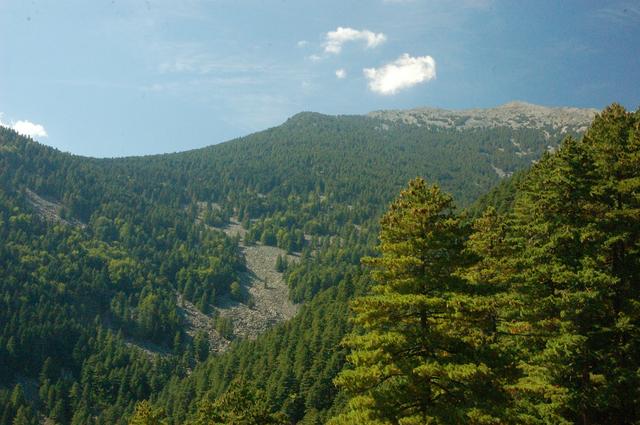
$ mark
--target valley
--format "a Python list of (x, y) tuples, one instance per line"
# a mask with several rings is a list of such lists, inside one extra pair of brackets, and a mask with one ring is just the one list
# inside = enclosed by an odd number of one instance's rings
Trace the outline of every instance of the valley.
[[(289, 423), (316, 424), (349, 419), (349, 390), (337, 385), (342, 370), (350, 370), (346, 336), (364, 329), (353, 320), (353, 302), (370, 292), (373, 280), (369, 264), (387, 248), (379, 242), (385, 223), (380, 221), (407, 182), (420, 175), (452, 195), (451, 210), (475, 219), (494, 206), (500, 215), (536, 213), (535, 207), (513, 209), (530, 195), (520, 187), (536, 184), (529, 170), (555, 166), (574, 140), (580, 140), (595, 114), (593, 110), (547, 108), (529, 104), (513, 103), (487, 110), (451, 111), (432, 109), (375, 112), (365, 116), (330, 116), (306, 112), (292, 116), (283, 125), (221, 144), (182, 153), (109, 159), (84, 158), (57, 151), (0, 127), (0, 250), (2, 289), (0, 296), (0, 394), (2, 425), (20, 414), (59, 424), (127, 424), (143, 407), (162, 416), (167, 424), (196, 424), (199, 413), (222, 408), (219, 403), (239, 392), (263, 415)], [(486, 253), (478, 251), (464, 273), (468, 280), (493, 271), (481, 269)], [(470, 226), (463, 225), (459, 240), (469, 240)], [(525, 224), (543, 218), (521, 216)], [(521, 237), (516, 226), (508, 237)], [(554, 180), (539, 187), (554, 187)], [(385, 317), (374, 311), (371, 318)]]
[(589, 1), (420, 0), (324, 1), (0, 1), (0, 425), (640, 425), (640, 2), (631, 0)]

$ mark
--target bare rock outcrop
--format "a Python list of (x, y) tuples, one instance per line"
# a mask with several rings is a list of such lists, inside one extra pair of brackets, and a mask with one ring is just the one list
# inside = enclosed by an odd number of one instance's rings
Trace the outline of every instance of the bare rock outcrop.
[(494, 108), (484, 109), (450, 110), (434, 108), (419, 108), (407, 110), (387, 110), (370, 112), (368, 116), (390, 122), (399, 122), (404, 124), (421, 126), (464, 129), (488, 127), (537, 128), (541, 129), (550, 128), (564, 134), (569, 131), (582, 132), (589, 126), (598, 110), (569, 107), (548, 107), (515, 101)]

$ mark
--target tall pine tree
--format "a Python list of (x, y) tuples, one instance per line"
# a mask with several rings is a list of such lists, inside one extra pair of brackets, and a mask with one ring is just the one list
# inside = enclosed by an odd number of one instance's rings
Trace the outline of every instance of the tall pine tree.
[(455, 273), (466, 261), (463, 253), (465, 234), (461, 221), (453, 214), (452, 198), (419, 178), (410, 182), (408, 188), (401, 193), (381, 222), (380, 247), (381, 257), (366, 260), (373, 268), (372, 276), (374, 284), (370, 294), (356, 299), (352, 306), (357, 330), (346, 338), (345, 344), (352, 349), (348, 357), (351, 366), (341, 372), (335, 383), (351, 395), (346, 412), (331, 420), (332, 424), (500, 423), (497, 406), (501, 405), (502, 394), (491, 365), (495, 324), (492, 309), (480, 285), (469, 283)]
[(514, 250), (512, 260), (516, 267), (509, 277), (514, 291), (514, 305), (520, 307), (510, 311), (515, 336), (521, 341), (521, 378), (510, 389), (515, 396), (517, 406), (513, 414), (522, 423), (636, 423), (640, 418), (640, 303), (639, 281), (640, 271), (640, 130), (638, 113), (627, 113), (620, 105), (612, 105), (596, 118), (582, 140), (566, 139), (556, 155), (549, 155), (534, 167), (516, 200), (511, 231)]

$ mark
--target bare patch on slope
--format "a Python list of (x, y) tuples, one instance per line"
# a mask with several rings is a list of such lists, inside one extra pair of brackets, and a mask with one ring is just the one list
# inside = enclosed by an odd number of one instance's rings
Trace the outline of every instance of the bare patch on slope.
[(248, 304), (240, 303), (229, 298), (222, 298), (219, 303), (218, 314), (232, 321), (234, 335), (245, 338), (254, 338), (275, 324), (292, 318), (296, 313), (299, 306), (292, 303), (288, 296), (288, 288), (282, 274), (274, 270), (278, 256), (286, 256), (290, 262), (297, 261), (297, 257), (286, 254), (284, 250), (274, 247), (257, 244), (257, 245), (246, 246), (243, 242), (246, 231), (237, 220), (232, 219), (229, 225), (222, 229), (229, 236), (239, 235), (241, 239), (240, 247), (244, 256), (248, 271), (242, 273), (240, 282), (250, 299)]
[(130, 347), (137, 349), (151, 359), (155, 358), (158, 356), (166, 356), (172, 353), (167, 348), (160, 346), (149, 341), (139, 340), (131, 338), (125, 338), (125, 344)]
[(183, 320), (186, 326), (186, 332), (189, 336), (194, 337), (198, 331), (204, 331), (208, 339), (210, 351), (218, 353), (226, 350), (230, 344), (230, 341), (222, 336), (216, 329), (215, 324), (215, 319), (203, 313), (199, 310), (190, 302), (184, 299), (182, 295), (178, 294), (178, 306), (182, 315)]
[[(232, 342), (220, 334), (216, 328), (216, 322), (214, 318), (198, 310), (196, 306), (187, 300), (180, 294), (176, 293), (178, 310), (182, 320), (186, 334), (194, 339), (197, 333), (202, 331), (207, 337), (210, 352), (217, 353), (224, 352)], [(129, 346), (137, 349), (152, 359), (161, 356), (172, 354), (167, 348), (159, 346), (150, 342), (129, 338), (124, 342)]]
[[(278, 256), (286, 256), (289, 263), (298, 261), (298, 257), (286, 254), (284, 250), (274, 247), (259, 244), (248, 246), (244, 244), (244, 238), (247, 232), (241, 225), (235, 216), (224, 228), (208, 227), (223, 232), (230, 237), (240, 236), (239, 245), (248, 270), (240, 274), (241, 288), (247, 299), (245, 303), (239, 302), (228, 296), (218, 298), (215, 306), (211, 306), (216, 312), (211, 315), (204, 314), (191, 303), (178, 294), (178, 303), (187, 334), (193, 337), (200, 331), (204, 331), (208, 337), (210, 351), (218, 353), (223, 352), (229, 347), (231, 340), (236, 337), (252, 339), (268, 330), (271, 326), (289, 319), (295, 315), (299, 306), (291, 302), (288, 295), (288, 287), (281, 273), (276, 271), (275, 267)], [(224, 337), (217, 329), (218, 320), (216, 316), (228, 320), (232, 326), (231, 336)], [(202, 223), (202, 214), (207, 205), (206, 203), (198, 203), (200, 213), (197, 220)], [(220, 208), (218, 204), (213, 204), (213, 208)]]
[(86, 227), (86, 225), (78, 220), (72, 219), (68, 220), (61, 217), (62, 205), (58, 203), (47, 200), (43, 198), (34, 192), (28, 189), (25, 190), (28, 201), (37, 213), (46, 221), (52, 223), (57, 223), (81, 227)]

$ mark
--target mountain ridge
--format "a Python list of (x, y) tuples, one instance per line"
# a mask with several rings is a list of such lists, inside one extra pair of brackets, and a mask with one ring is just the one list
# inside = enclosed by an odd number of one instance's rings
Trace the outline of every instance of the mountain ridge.
[(476, 108), (455, 110), (427, 107), (422, 107), (410, 109), (371, 111), (367, 116), (393, 122), (400, 122), (404, 124), (423, 126), (421, 125), (448, 128), (473, 128), (506, 126), (512, 128), (543, 128), (550, 125), (554, 129), (562, 129), (566, 126), (565, 132), (569, 131), (584, 132), (597, 113), (598, 109), (570, 107), (550, 107), (519, 101), (513, 101), (491, 108)]
[[(217, 397), (238, 377), (263, 382), (271, 405), (286, 410), (294, 422), (306, 415), (329, 418), (336, 394), (332, 381), (343, 365), (346, 353), (339, 343), (348, 328), (348, 301), (368, 284), (360, 259), (374, 254), (378, 220), (392, 198), (412, 177), (420, 176), (452, 193), (458, 207), (467, 207), (507, 175), (527, 168), (569, 135), (578, 137), (571, 126), (563, 134), (560, 128), (473, 127), (461, 129), (409, 125), (367, 116), (332, 116), (303, 112), (276, 127), (202, 149), (161, 155), (98, 159), (63, 153), (4, 128), (0, 129), (0, 237), (4, 238), (0, 248), (0, 281), (9, 282), (0, 288), (0, 383), (0, 407), (6, 410), (0, 425), (10, 424), (20, 407), (64, 424), (111, 423), (124, 425), (136, 401), (155, 398), (171, 416), (173, 424), (183, 423), (205, 391)], [(20, 394), (20, 377), (32, 378), (38, 387), (37, 396), (12, 404), (12, 393)], [(226, 354), (219, 354), (211, 335), (223, 335)], [(269, 262), (249, 255), (260, 249), (270, 249)], [(188, 399), (174, 404), (180, 387), (192, 391)], [(302, 305), (290, 314), (277, 314), (292, 303)], [(273, 300), (283, 299), (282, 309), (272, 309)], [(246, 282), (252, 271), (261, 281)], [(282, 324), (274, 323), (295, 313), (294, 317)], [(235, 235), (242, 225), (242, 240)], [(260, 299), (268, 291), (273, 297)]]
[[(450, 109), (427, 106), (405, 109), (384, 109), (371, 111), (363, 114), (329, 114), (313, 111), (301, 111), (290, 116), (279, 124), (241, 136), (196, 148), (140, 155), (133, 155), (106, 157), (98, 157), (79, 155), (72, 152), (63, 151), (58, 148), (25, 136), (27, 138), (63, 153), (67, 153), (77, 157), (98, 160), (115, 160), (133, 158), (151, 158), (156, 156), (180, 154), (233, 143), (260, 133), (310, 119), (335, 119), (372, 118), (384, 121), (383, 126), (378, 128), (384, 130), (389, 123), (431, 127), (467, 129), (477, 128), (508, 127), (513, 129), (524, 128), (532, 128), (541, 129), (548, 125), (554, 130), (568, 127), (561, 133), (584, 132), (598, 111), (593, 108), (582, 108), (569, 106), (551, 107), (515, 100), (493, 107), (481, 108)], [(528, 118), (528, 121), (517, 121), (516, 118)], [(16, 131), (9, 127), (0, 125), (7, 130)]]

